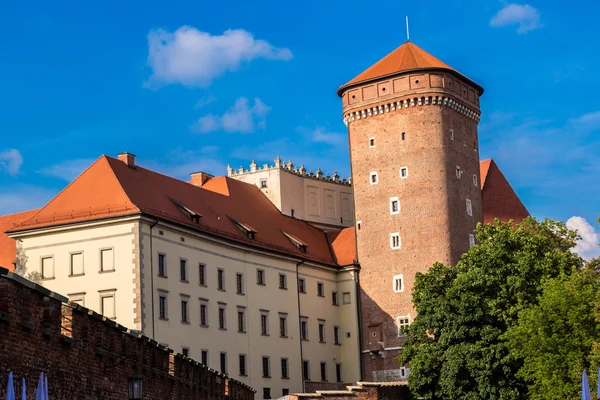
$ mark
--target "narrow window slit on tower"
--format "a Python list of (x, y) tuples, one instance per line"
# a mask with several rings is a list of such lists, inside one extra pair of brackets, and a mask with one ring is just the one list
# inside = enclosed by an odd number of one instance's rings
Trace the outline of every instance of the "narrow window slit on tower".
[(406, 138), (406, 132), (402, 132), (401, 137), (402, 140), (404, 141)]
[(369, 147), (371, 147), (371, 148), (375, 147), (375, 138), (370, 138), (369, 141)]

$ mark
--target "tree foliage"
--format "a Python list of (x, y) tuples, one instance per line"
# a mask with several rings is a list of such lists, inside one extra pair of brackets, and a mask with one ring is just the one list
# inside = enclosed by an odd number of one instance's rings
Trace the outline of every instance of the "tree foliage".
[(576, 236), (561, 223), (550, 220), (539, 222), (529, 217), (516, 228), (512, 223), (479, 224), (476, 231), (479, 244), (468, 251), (454, 268), (437, 263), (425, 274), (417, 274), (413, 295), (413, 301), (418, 314), (408, 331), (409, 336), (400, 355), (400, 362), (410, 364), (409, 384), (412, 392), (426, 399), (496, 399), (507, 400), (527, 398), (527, 381), (517, 374), (523, 365), (523, 359), (511, 353), (505, 333), (518, 323), (520, 313), (537, 304), (545, 280), (567, 275), (584, 265), (579, 257), (571, 252)]

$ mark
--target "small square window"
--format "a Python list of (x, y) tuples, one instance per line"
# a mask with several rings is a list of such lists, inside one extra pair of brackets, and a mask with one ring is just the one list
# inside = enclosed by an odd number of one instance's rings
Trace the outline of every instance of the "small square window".
[(391, 234), (390, 235), (390, 247), (395, 250), (395, 249), (399, 249), (401, 246), (401, 239), (399, 233), (393, 233)]
[(478, 186), (478, 180), (477, 175), (474, 174), (473, 177), (473, 182), (474, 186)]
[(186, 357), (189, 357), (189, 348), (183, 347), (182, 350), (182, 355)]
[(370, 138), (369, 141), (369, 147), (371, 148), (375, 147), (375, 138)]
[(470, 199), (466, 199), (466, 206), (467, 214), (470, 216), (472, 216), (472, 204)]
[(405, 291), (404, 290), (404, 286), (403, 275), (397, 275), (393, 277), (393, 291), (397, 293)]
[(350, 292), (344, 292), (342, 298), (342, 300), (344, 305), (351, 304), (351, 296)]
[(405, 330), (409, 327), (410, 323), (410, 317), (408, 316), (399, 316), (401, 317), (397, 317), (398, 335), (398, 337), (405, 336), (406, 334)]
[(390, 212), (392, 215), (397, 214), (399, 214), (400, 210), (400, 205), (399, 201), (397, 197), (394, 197), (390, 198)]
[(267, 188), (267, 181), (268, 180), (264, 179), (260, 181), (260, 188), (262, 189)]
[(371, 172), (370, 175), (370, 183), (373, 184), (377, 184), (378, 182), (378, 176), (377, 172)]
[(469, 234), (469, 246), (472, 247), (475, 245), (475, 238), (474, 234)]
[(406, 167), (402, 167), (400, 170), (400, 175), (401, 179), (406, 179), (408, 176), (408, 168)]

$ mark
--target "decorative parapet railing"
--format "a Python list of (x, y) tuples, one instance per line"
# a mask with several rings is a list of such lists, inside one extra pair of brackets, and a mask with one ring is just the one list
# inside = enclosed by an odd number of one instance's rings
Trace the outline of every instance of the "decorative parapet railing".
[(280, 156), (277, 156), (273, 165), (265, 164), (261, 167), (253, 160), (250, 165), (250, 169), (245, 169), (242, 165), (237, 170), (232, 168), (228, 163), (227, 170), (227, 174), (229, 177), (233, 177), (250, 174), (263, 171), (278, 169), (282, 169), (288, 172), (299, 176), (305, 178), (313, 179), (350, 186), (351, 184), (351, 177), (346, 178), (335, 172), (331, 176), (328, 174), (324, 174), (320, 168), (315, 172), (311, 170), (307, 172), (307, 170), (304, 165), (296, 167), (290, 159), (287, 164), (283, 162)]
[(375, 116), (386, 113), (398, 111), (411, 107), (434, 105), (445, 106), (478, 122), (481, 118), (480, 113), (449, 97), (445, 96), (422, 96), (402, 100), (394, 101), (379, 105), (373, 105), (359, 110), (353, 111), (344, 115), (343, 122), (347, 125), (352, 121)]

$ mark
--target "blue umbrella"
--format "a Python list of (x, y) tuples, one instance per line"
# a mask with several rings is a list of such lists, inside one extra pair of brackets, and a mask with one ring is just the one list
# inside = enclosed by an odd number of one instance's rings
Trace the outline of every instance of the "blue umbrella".
[(26, 379), (22, 378), (22, 400), (27, 400), (26, 397), (26, 385), (25, 380)]
[(35, 400), (45, 400), (44, 397), (45, 397), (44, 392), (44, 374), (45, 373), (41, 372), (36, 391), (36, 395)]
[(590, 389), (588, 382), (587, 373), (585, 369), (582, 374), (582, 400), (592, 400), (591, 396)]
[(13, 374), (11, 371), (9, 374), (7, 391), (6, 392), (6, 400), (16, 400), (15, 397), (13, 381)]

